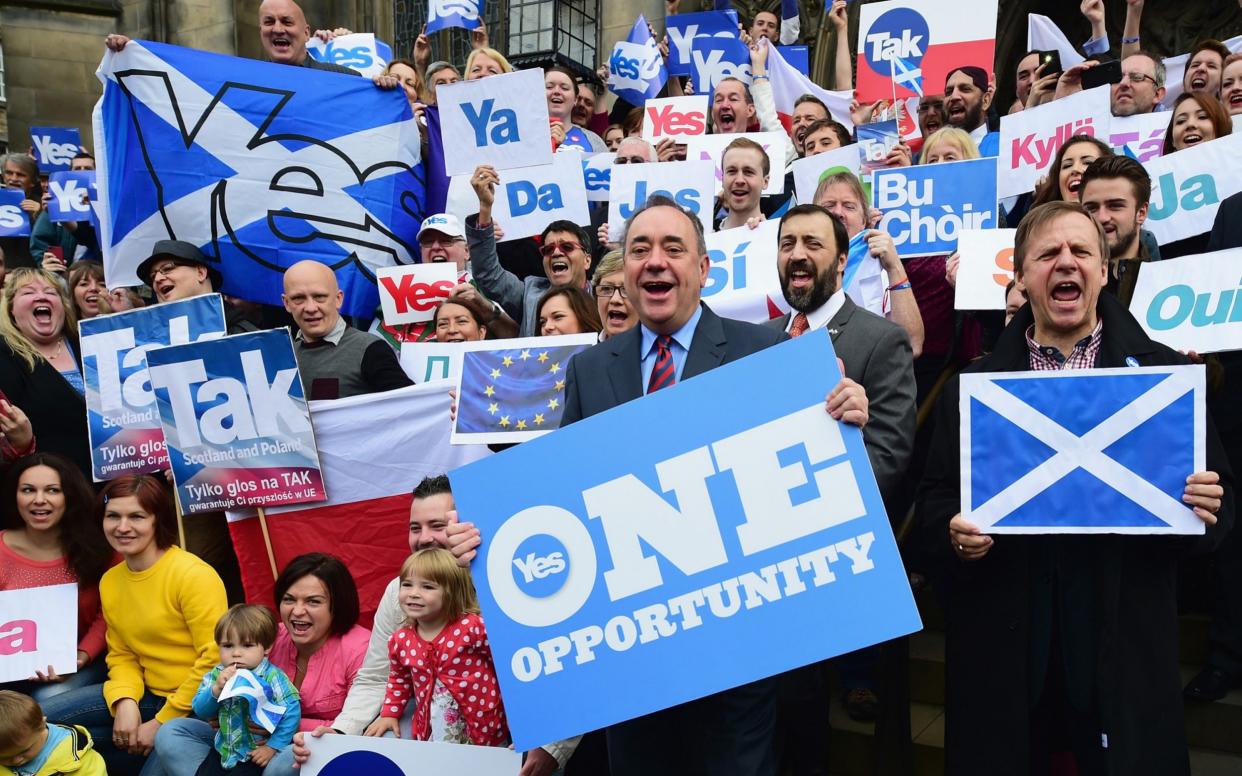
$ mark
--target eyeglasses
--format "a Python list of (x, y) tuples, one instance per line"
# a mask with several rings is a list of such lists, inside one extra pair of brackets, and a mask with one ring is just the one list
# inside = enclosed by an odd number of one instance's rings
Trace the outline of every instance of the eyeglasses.
[(602, 284), (596, 287), (595, 291), (597, 298), (611, 298), (614, 294), (618, 294), (621, 299), (628, 299), (627, 294), (623, 286), (607, 284)]
[(449, 246), (459, 241), (464, 241), (464, 238), (442, 235), (428, 235), (419, 238), (420, 245), (429, 247), (434, 245)]
[(613, 164), (633, 164), (646, 163), (649, 161), (639, 156), (624, 157), (620, 156), (616, 156), (614, 159)]
[(1153, 86), (1158, 88), (1157, 82), (1154, 77), (1145, 74), (1134, 72), (1126, 74), (1126, 78), (1132, 85), (1140, 85), (1146, 81), (1150, 81)]
[(540, 249), (540, 254), (545, 258), (550, 257), (559, 251), (562, 254), (567, 255), (573, 251), (582, 249), (582, 246), (577, 242), (565, 240), (566, 241), (552, 242), (543, 245)]
[(176, 269), (182, 265), (172, 262), (168, 262), (152, 269), (150, 276), (151, 280), (153, 280), (161, 275), (168, 276)]

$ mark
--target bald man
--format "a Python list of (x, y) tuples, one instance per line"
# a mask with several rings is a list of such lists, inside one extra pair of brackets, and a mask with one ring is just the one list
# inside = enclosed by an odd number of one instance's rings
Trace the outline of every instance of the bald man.
[(339, 313), (344, 297), (333, 271), (321, 262), (305, 260), (288, 267), (283, 278), (283, 304), (294, 320), (299, 330), (295, 338), (295, 351), (305, 392), (310, 399), (332, 399), (391, 390), (413, 384), (402, 369), (393, 350), (380, 338), (348, 326)]
[[(301, 6), (291, 0), (263, 0), (259, 7), (258, 17), (261, 41), (268, 59), (275, 63), (292, 65), (353, 75), (360, 75), (357, 71), (340, 65), (316, 60), (307, 54), (307, 45), (312, 33)], [(110, 34), (105, 39), (105, 45), (112, 50), (120, 52), (130, 39), (121, 34)], [(399, 84), (394, 76), (378, 75), (372, 79), (377, 86), (388, 89), (394, 88)]]

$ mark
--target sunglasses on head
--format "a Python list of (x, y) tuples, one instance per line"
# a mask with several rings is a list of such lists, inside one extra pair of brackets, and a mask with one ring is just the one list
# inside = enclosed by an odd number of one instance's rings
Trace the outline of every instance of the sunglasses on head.
[(574, 241), (563, 240), (563, 241), (545, 243), (540, 249), (540, 254), (545, 258), (554, 255), (559, 249), (559, 252), (566, 255), (575, 250), (583, 248), (580, 244)]

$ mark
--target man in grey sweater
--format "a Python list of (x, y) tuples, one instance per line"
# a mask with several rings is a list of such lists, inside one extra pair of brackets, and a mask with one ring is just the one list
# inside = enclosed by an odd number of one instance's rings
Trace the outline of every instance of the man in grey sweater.
[(339, 312), (344, 298), (335, 275), (327, 265), (313, 260), (303, 260), (289, 267), (284, 274), (282, 300), (299, 329), (295, 339), (295, 352), (305, 392), (309, 399), (334, 399), (401, 388), (413, 384), (402, 369), (393, 350), (380, 338), (348, 326)]

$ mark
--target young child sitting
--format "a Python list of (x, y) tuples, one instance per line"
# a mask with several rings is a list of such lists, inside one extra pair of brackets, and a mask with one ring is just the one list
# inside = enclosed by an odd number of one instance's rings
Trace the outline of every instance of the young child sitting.
[(56, 774), (74, 774), (78, 776), (108, 776), (104, 758), (93, 749), (92, 739), (86, 730), (78, 725), (72, 727), (48, 723), (38, 703), (28, 695), (0, 689), (0, 776), (52, 776)]
[(401, 568), (399, 602), (406, 616), (406, 625), (394, 632), (389, 641), (391, 672), (380, 717), (367, 728), (365, 736), (400, 735), (399, 724), (410, 698), (416, 703), (412, 726), (413, 739), (492, 746), (505, 746), (510, 741), (489, 645), (469, 572), (458, 566), (452, 554), (440, 548), (422, 549), (408, 558)]
[[(203, 720), (218, 720), (219, 730), (215, 737), (213, 749), (197, 770), (198, 776), (226, 774), (233, 776), (261, 776), (264, 767), (281, 749), (290, 746), (299, 726), (300, 706), (298, 693), (285, 673), (271, 664), (266, 658), (276, 638), (277, 628), (271, 612), (262, 606), (239, 604), (229, 609), (217, 623), (214, 634), (220, 652), (221, 664), (205, 674), (192, 703), (195, 716)], [(220, 696), (227, 683), (242, 669), (249, 670), (258, 684), (248, 684), (246, 695), (236, 695), (220, 701)], [(252, 723), (273, 725), (266, 742), (257, 742), (250, 728)], [(272, 705), (285, 708), (282, 713), (272, 709)]]

